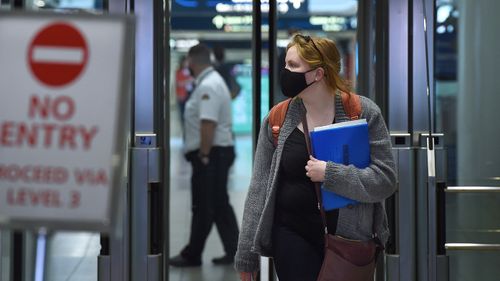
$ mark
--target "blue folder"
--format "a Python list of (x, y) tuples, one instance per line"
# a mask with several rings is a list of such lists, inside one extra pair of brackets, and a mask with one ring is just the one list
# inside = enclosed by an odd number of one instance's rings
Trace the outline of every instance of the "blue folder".
[[(365, 119), (343, 122), (316, 128), (311, 132), (311, 143), (314, 157), (320, 160), (329, 161), (346, 165), (353, 165), (359, 168), (364, 168), (370, 165), (370, 152), (368, 126)], [(357, 201), (338, 195), (331, 191), (327, 190), (322, 186), (321, 190), (322, 194), (322, 199), (325, 211), (344, 207), (350, 204), (356, 204)]]

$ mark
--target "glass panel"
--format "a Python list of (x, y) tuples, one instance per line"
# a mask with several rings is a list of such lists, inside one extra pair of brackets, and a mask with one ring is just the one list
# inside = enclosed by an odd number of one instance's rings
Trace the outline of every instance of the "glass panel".
[[(170, 147), (171, 151), (170, 162), (170, 206), (170, 255), (177, 256), (188, 243), (191, 234), (192, 208), (192, 191), (191, 187), (192, 165), (184, 156), (185, 144), (183, 139), (184, 119), (182, 112), (186, 112), (186, 103), (190, 102), (202, 93), (194, 92), (193, 77), (189, 72), (187, 65), (183, 60), (192, 46), (202, 43), (209, 47), (212, 53), (212, 64), (221, 76), (226, 79), (228, 88), (235, 96), (231, 101), (232, 117), (232, 129), (236, 158), (229, 171), (227, 187), (230, 202), (234, 210), (239, 226), (243, 213), (243, 207), (250, 179), (252, 160), (252, 55), (251, 47), (252, 7), (251, 1), (238, 4), (230, 1), (177, 1), (172, 1), (171, 28), (170, 45), (171, 49), (170, 98)], [(210, 261), (225, 254), (219, 233), (214, 226), (207, 239), (201, 256), (202, 267), (187, 268), (169, 267), (169, 280), (175, 281), (184, 280), (238, 280), (237, 274), (232, 266), (217, 266)], [(263, 102), (267, 103), (267, 89), (263, 86)], [(263, 69), (263, 80), (267, 79), (267, 70)]]
[[(436, 0), (435, 58), (436, 128), (438, 132), (444, 132), (447, 152), (447, 177), (449, 186), (500, 186), (500, 131), (494, 119), (498, 121), (497, 106), (500, 101), (498, 93), (498, 79), (495, 74), (499, 61), (500, 42), (496, 28), (500, 22), (494, 11), (500, 7), (500, 2), (493, 0), (487, 0), (488, 4), (482, 5), (462, 0)], [(446, 200), (447, 226), (447, 242), (492, 243), (500, 243), (500, 194), (448, 194)], [(451, 252), (450, 280), (497, 280), (500, 273), (500, 269), (497, 265), (500, 258), (500, 253), (496, 252), (487, 253), (475, 252)]]
[[(171, 51), (171, 82), (170, 89), (171, 159), (171, 186), (170, 243), (172, 256), (177, 255), (189, 241), (191, 216), (191, 191), (190, 187), (191, 165), (184, 159), (181, 118), (182, 104), (193, 86), (189, 85), (188, 72), (182, 68), (182, 58), (191, 46), (201, 42), (212, 48), (223, 45), (225, 49), (225, 61), (241, 88), (238, 96), (232, 100), (233, 131), (235, 136), (236, 159), (230, 171), (228, 187), (230, 199), (236, 213), (237, 221), (241, 223), (243, 205), (250, 179), (252, 166), (252, 77), (251, 52), (252, 0), (234, 1), (188, 1), (173, 0), (172, 4), (171, 35), (170, 41)], [(342, 54), (342, 71), (355, 87), (356, 43), (356, 25), (357, 1), (349, 0), (316, 0), (300, 1), (287, 0), (278, 2), (278, 46), (282, 55), (289, 39), (288, 30), (298, 29), (308, 34), (332, 39), (336, 41)], [(203, 279), (216, 280), (237, 280), (233, 267), (214, 267), (210, 260), (215, 256), (223, 255), (224, 251), (217, 233), (213, 230), (208, 238), (202, 257), (203, 266), (199, 268), (180, 268), (170, 267), (170, 280), (199, 280)], [(262, 98), (261, 109), (263, 118), (268, 112), (269, 63), (268, 40), (268, 3), (262, 1), (263, 18), (262, 35), (263, 42), (262, 59)]]

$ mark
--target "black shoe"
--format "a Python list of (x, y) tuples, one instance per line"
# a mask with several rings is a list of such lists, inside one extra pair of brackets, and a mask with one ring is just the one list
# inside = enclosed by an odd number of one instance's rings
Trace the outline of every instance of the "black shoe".
[(234, 256), (228, 255), (224, 255), (224, 256), (212, 259), (212, 262), (217, 265), (228, 265), (234, 263)]
[(201, 260), (191, 260), (186, 258), (179, 254), (177, 256), (170, 258), (169, 263), (169, 265), (177, 267), (190, 267), (201, 266)]

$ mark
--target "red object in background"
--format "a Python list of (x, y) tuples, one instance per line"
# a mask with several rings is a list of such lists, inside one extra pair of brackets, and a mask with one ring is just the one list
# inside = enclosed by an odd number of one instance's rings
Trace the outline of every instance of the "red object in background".
[(184, 102), (188, 99), (189, 95), (189, 93), (192, 89), (193, 78), (191, 76), (186, 68), (181, 68), (176, 71), (176, 96), (178, 101), (180, 102)]

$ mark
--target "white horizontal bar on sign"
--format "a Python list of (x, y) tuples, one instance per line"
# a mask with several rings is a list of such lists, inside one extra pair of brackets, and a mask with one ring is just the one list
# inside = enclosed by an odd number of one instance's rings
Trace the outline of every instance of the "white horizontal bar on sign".
[(445, 245), (445, 249), (447, 250), (462, 251), (500, 251), (500, 244), (489, 244), (469, 243), (446, 243)]
[(500, 192), (500, 187), (479, 186), (450, 186), (445, 189), (445, 192), (454, 193), (491, 193)]
[(60, 63), (75, 64), (79, 64), (83, 63), (83, 59), (84, 53), (82, 48), (60, 47), (52, 47), (38, 46), (34, 48), (32, 58), (33, 62), (44, 63)]

